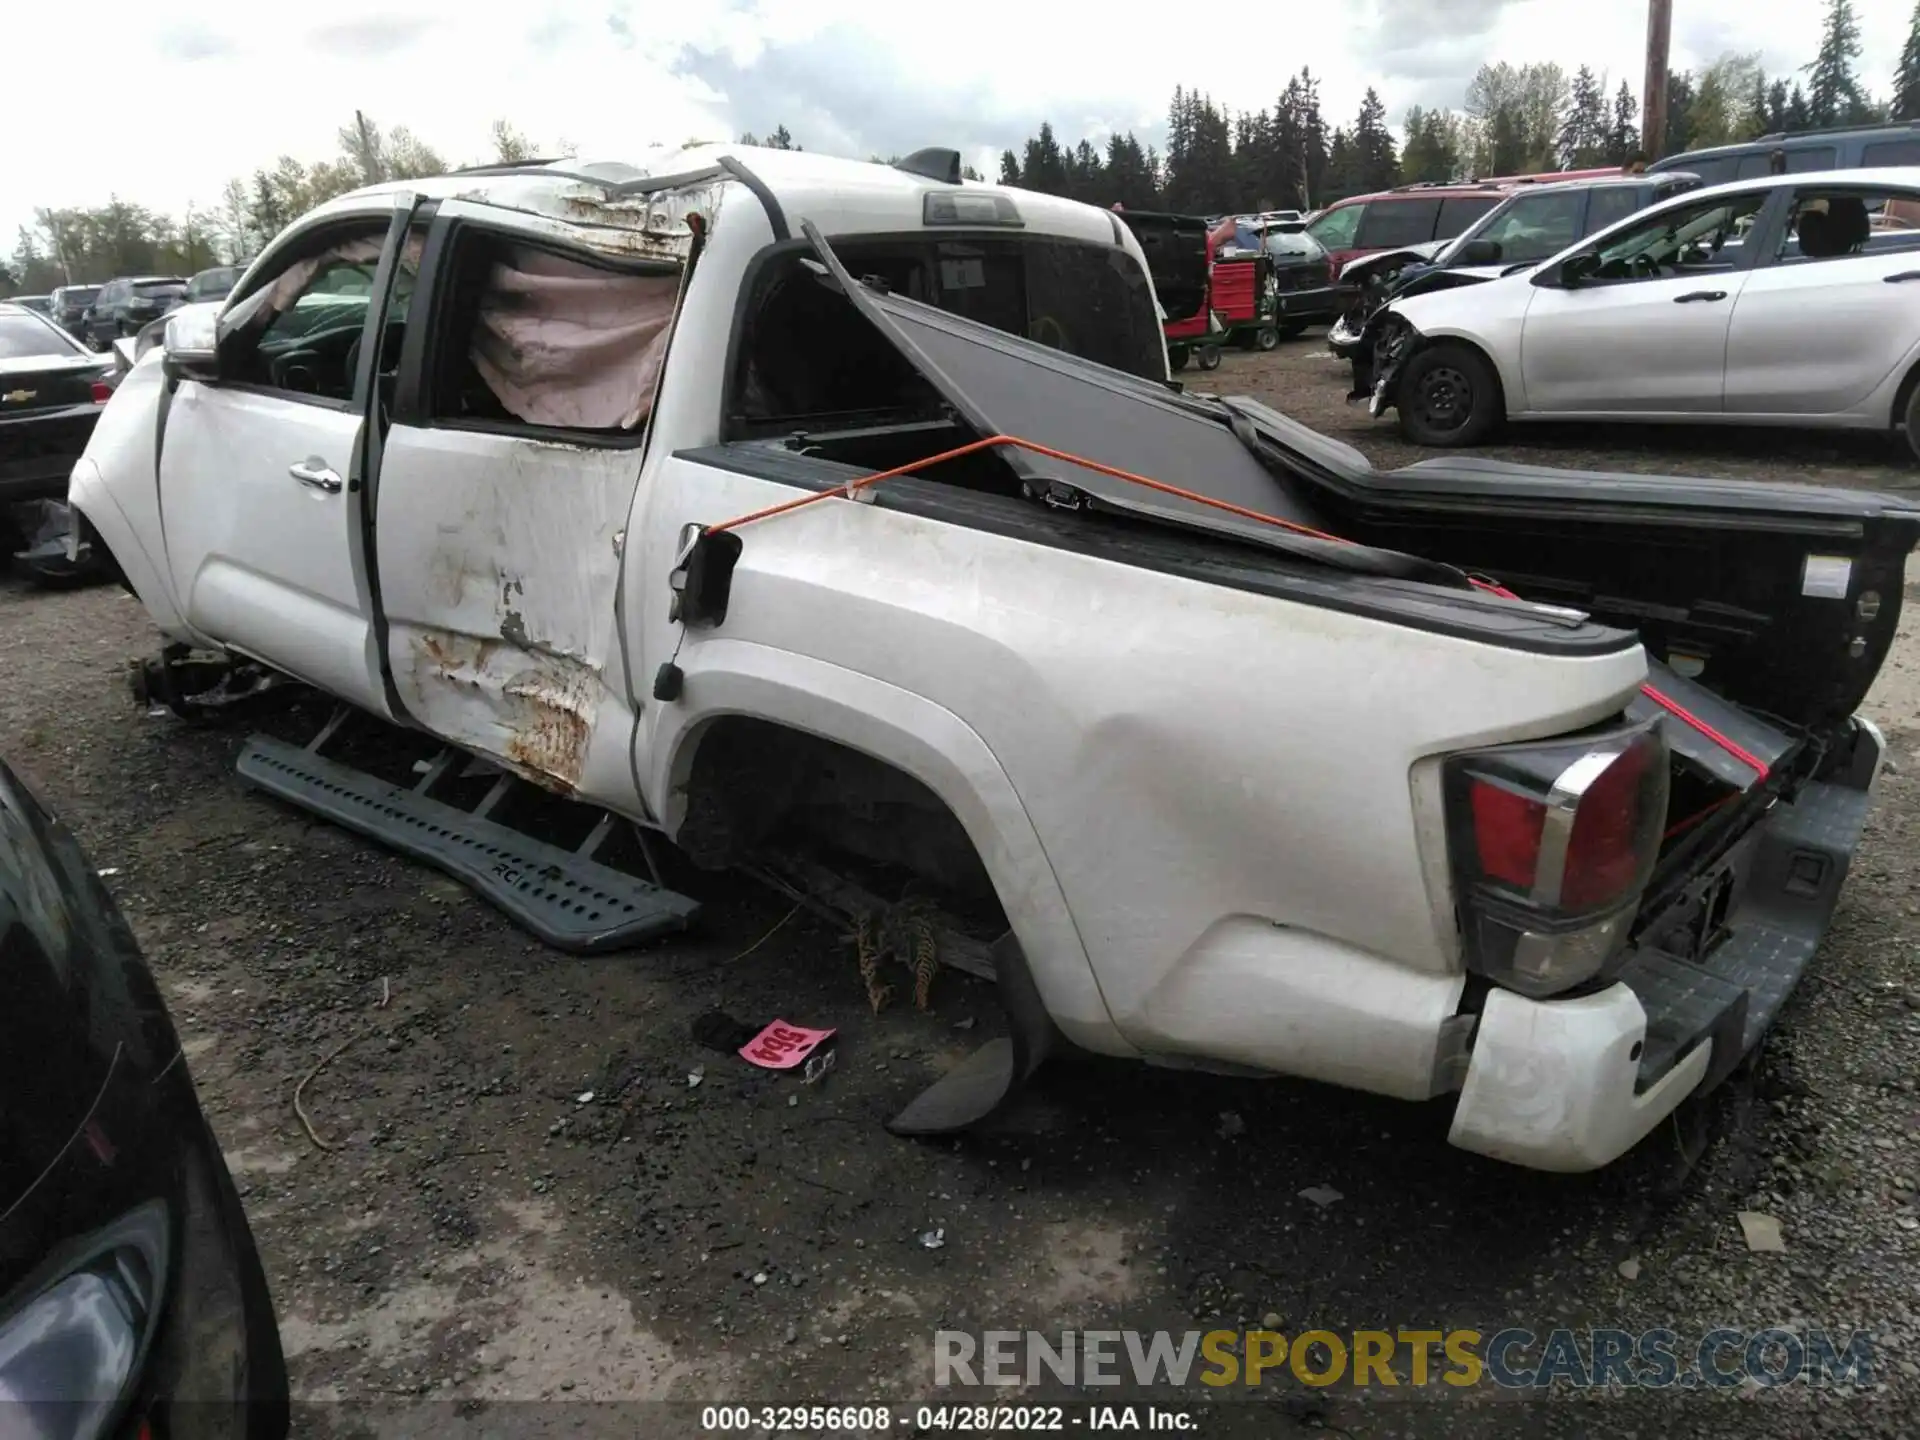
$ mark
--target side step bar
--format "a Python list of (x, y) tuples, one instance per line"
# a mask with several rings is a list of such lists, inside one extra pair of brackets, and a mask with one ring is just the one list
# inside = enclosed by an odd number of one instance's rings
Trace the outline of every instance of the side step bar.
[(258, 734), (247, 740), (236, 771), (245, 784), (440, 869), (463, 883), (544, 942), (573, 954), (604, 953), (686, 929), (699, 914), (698, 902), (593, 858), (615, 822), (606, 815), (579, 852), (561, 849), (486, 817), (515, 779), (503, 773), (475, 812), (434, 799), (427, 791), (452, 763), (454, 752), (445, 752), (415, 788), (398, 786), (318, 753), (338, 724), (337, 719), (305, 748)]

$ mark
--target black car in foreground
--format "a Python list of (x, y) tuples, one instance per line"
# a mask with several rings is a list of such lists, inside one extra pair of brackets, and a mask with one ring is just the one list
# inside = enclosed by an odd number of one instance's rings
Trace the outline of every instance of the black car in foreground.
[[(0, 546), (0, 556), (36, 548), (52, 529), (64, 534), (64, 503), (72, 468), (87, 446), (101, 410), (112, 394), (107, 379), (115, 364), (110, 356), (96, 355), (46, 317), (16, 304), (0, 302)], [(20, 556), (30, 572), (53, 582), (66, 578), (63, 543), (59, 555), (39, 561), (24, 553)]]
[(260, 1261), (230, 1174), (199, 1106), (181, 1046), (128, 925), (75, 840), (0, 762), (0, 1434), (50, 1440), (138, 1437), (142, 1440), (280, 1440), (288, 1428), (288, 1385), (275, 1317)]

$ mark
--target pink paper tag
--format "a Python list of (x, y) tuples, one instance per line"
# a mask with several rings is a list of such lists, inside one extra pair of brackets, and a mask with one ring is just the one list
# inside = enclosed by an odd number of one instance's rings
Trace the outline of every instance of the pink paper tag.
[(776, 1019), (738, 1052), (745, 1060), (765, 1068), (783, 1070), (797, 1066), (824, 1041), (835, 1033), (833, 1028), (816, 1029), (792, 1025)]

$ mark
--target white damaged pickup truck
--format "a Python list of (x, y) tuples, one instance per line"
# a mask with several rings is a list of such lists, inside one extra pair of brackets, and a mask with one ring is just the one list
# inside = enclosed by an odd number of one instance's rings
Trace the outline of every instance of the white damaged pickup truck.
[[(497, 773), (532, 781), (671, 839), (702, 867), (745, 865), (784, 836), (899, 868), (996, 916), (991, 956), (1010, 1031), (911, 1102), (892, 1124), (904, 1134), (952, 1130), (988, 1115), (1060, 1043), (1172, 1066), (1301, 1076), (1414, 1100), (1455, 1093), (1453, 1142), (1522, 1165), (1570, 1172), (1605, 1165), (1740, 1065), (1816, 955), (1857, 845), (1884, 746), (1857, 710), (1892, 642), (1920, 509), (1869, 493), (1550, 470), (1448, 457), (1389, 472), (1255, 402), (1184, 395), (1172, 384), (1140, 247), (1109, 212), (1019, 190), (963, 182), (952, 152), (921, 152), (896, 168), (724, 145), (621, 164), (508, 167), (358, 191), (305, 216), (267, 247), (223, 306), (186, 309), (120, 385), (71, 481), (71, 500), (173, 647), (295, 678)], [(249, 782), (442, 864), (494, 899), (627, 939), (686, 921), (690, 902), (526, 862), (480, 807), (436, 806), (429, 784), (379, 781), (319, 753), (255, 738), (240, 761)]]

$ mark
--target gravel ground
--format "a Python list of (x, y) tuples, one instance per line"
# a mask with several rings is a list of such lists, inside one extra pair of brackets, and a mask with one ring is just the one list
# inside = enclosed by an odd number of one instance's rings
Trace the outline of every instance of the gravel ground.
[[(312, 1401), (414, 1397), (455, 1403), (445, 1416), (563, 1417), (573, 1433), (670, 1433), (615, 1406), (501, 1410), (504, 1400), (905, 1401), (930, 1397), (931, 1333), (939, 1328), (1438, 1328), (1669, 1327), (1690, 1342), (1714, 1326), (1870, 1328), (1881, 1350), (1875, 1393), (1838, 1397), (1798, 1387), (1513, 1403), (1486, 1390), (1406, 1398), (1295, 1386), (1231, 1404), (1198, 1395), (1207, 1433), (1490, 1434), (1903, 1434), (1920, 1382), (1920, 1161), (1911, 1055), (1919, 1030), (1920, 647), (1909, 621), (1868, 708), (1887, 727), (1894, 758), (1828, 945), (1747, 1079), (1723, 1093), (1714, 1148), (1677, 1194), (1662, 1197), (1652, 1156), (1585, 1178), (1533, 1175), (1450, 1149), (1445, 1104), (1405, 1105), (1300, 1083), (1231, 1081), (1081, 1059), (1053, 1066), (995, 1134), (935, 1145), (889, 1139), (880, 1121), (998, 1023), (986, 988), (944, 971), (926, 1015), (901, 1002), (872, 1016), (846, 939), (745, 881), (686, 878), (709, 909), (700, 933), (639, 952), (582, 961), (540, 948), (450, 881), (240, 789), (231, 770), (243, 733), (145, 716), (127, 700), (122, 668), (155, 642), (139, 605), (109, 588), (50, 595), (0, 583), (0, 750), (73, 824), (133, 921), (175, 1014), (202, 1097), (245, 1194), (279, 1307), (296, 1393)], [(1591, 429), (1532, 433), (1508, 455), (1558, 462), (1904, 488), (1912, 479), (1883, 442)], [(1210, 382), (1269, 401), (1396, 464), (1415, 456), (1340, 400), (1345, 378), (1305, 340), (1268, 356), (1232, 355)], [(818, 1086), (759, 1072), (692, 1039), (693, 1021), (709, 1011), (840, 1027), (838, 1068)], [(1734, 1216), (1748, 1209), (1778, 1218), (1786, 1252), (1750, 1254)], [(303, 739), (321, 716), (296, 707), (267, 727)], [(346, 1409), (303, 1412), (303, 1432), (349, 1429)], [(346, 1043), (304, 1090), (318, 1144), (290, 1104), (296, 1084)], [(1319, 1185), (1340, 1192), (1324, 1209), (1299, 1194)]]

